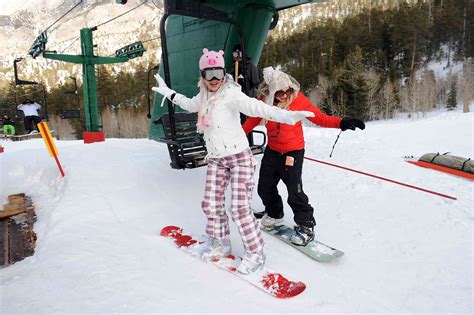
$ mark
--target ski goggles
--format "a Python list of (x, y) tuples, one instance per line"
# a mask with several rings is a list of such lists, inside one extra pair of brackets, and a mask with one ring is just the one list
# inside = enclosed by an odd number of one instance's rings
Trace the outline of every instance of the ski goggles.
[(288, 97), (290, 97), (292, 93), (293, 95), (294, 89), (292, 88), (290, 88), (285, 91), (281, 90), (275, 92), (275, 97), (279, 97), (280, 98), (284, 96), (285, 94)]
[(242, 59), (242, 52), (240, 50), (236, 50), (234, 51), (233, 52), (233, 58), (236, 59)]
[(201, 75), (205, 80), (210, 81), (214, 80), (214, 79), (218, 80), (222, 80), (225, 76), (225, 70), (222, 68), (208, 68), (201, 71)]

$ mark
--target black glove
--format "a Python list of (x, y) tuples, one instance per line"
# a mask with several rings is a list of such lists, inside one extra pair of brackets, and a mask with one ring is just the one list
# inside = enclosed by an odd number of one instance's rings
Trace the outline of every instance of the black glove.
[(340, 123), (340, 128), (343, 132), (344, 131), (348, 129), (354, 130), (357, 128), (356, 127), (362, 130), (365, 129), (365, 125), (363, 121), (355, 118), (343, 118)]

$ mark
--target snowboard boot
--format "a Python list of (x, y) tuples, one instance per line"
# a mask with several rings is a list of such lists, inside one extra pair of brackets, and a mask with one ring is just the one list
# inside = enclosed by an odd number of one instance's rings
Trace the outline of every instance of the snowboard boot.
[(265, 214), (262, 219), (261, 222), (262, 226), (266, 228), (271, 228), (275, 226), (279, 226), (283, 224), (283, 218), (277, 219), (271, 217), (267, 214)]
[(212, 239), (210, 242), (208, 247), (203, 251), (202, 255), (202, 259), (207, 260), (211, 260), (217, 258), (224, 257), (230, 255), (231, 251), (231, 244), (229, 239), (227, 238), (211, 238)]
[(239, 273), (246, 275), (248, 275), (258, 270), (263, 267), (266, 258), (263, 252), (256, 253), (252, 253), (246, 252), (242, 257), (241, 261), (236, 268)]
[(291, 235), (290, 240), (290, 242), (296, 245), (301, 246), (305, 246), (314, 239), (314, 227), (309, 227), (301, 225), (298, 225), (294, 227), (295, 232)]
[(253, 212), (253, 216), (254, 215), (256, 219), (260, 219), (267, 213), (264, 211), (260, 212)]

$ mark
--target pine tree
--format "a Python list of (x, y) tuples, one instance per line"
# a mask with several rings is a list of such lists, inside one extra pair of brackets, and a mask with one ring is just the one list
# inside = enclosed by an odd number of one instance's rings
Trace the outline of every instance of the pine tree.
[(117, 91), (122, 88), (114, 84), (114, 77), (110, 71), (108, 67), (100, 65), (96, 68), (97, 74), (96, 76), (97, 80), (97, 92), (98, 100), (99, 112), (103, 112), (104, 108), (110, 105), (116, 105), (117, 101)]
[(449, 110), (453, 110), (457, 105), (457, 78), (455, 77), (452, 78), (450, 89), (448, 93), (447, 106), (447, 107)]
[(362, 52), (360, 48), (357, 46), (355, 51), (350, 53), (346, 59), (340, 73), (336, 79), (336, 83), (328, 94), (334, 104), (339, 104), (339, 108), (338, 113), (332, 113), (335, 114), (359, 118), (363, 120), (367, 120), (369, 115), (367, 102), (368, 100), (369, 87), (364, 76), (365, 68), (363, 61)]

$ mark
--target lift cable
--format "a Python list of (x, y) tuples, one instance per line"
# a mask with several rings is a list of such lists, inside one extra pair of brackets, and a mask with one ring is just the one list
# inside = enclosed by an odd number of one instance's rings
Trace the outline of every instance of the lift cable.
[(80, 0), (77, 4), (70, 9), (64, 14), (48, 27), (43, 31), (45, 32), (49, 30), (49, 29), (64, 17), (83, 2), (83, 0)]
[(144, 4), (148, 2), (148, 0), (145, 0), (144, 2), (129, 10), (109, 20), (93, 27), (92, 29), (97, 29), (99, 27), (112, 21), (123, 16), (123, 15), (127, 14), (132, 11), (136, 9)]
[(142, 43), (144, 43), (155, 40), (162, 38), (160, 37), (154, 37), (156, 38), (147, 39), (149, 40), (142, 41)]
[(154, 0), (151, 0), (151, 1), (156, 8), (160, 9), (160, 7), (156, 4)]
[(72, 45), (80, 39), (80, 37), (77, 37), (76, 39), (69, 44), (66, 48), (62, 50), (62, 54), (63, 53), (69, 49)]
[[(142, 5), (148, 2), (148, 0), (145, 0), (144, 2), (129, 10), (125, 12), (120, 15), (113, 18), (94, 27), (93, 29), (97, 29), (98, 27), (110, 22), (136, 9)], [(62, 16), (47, 28), (44, 32), (45, 32), (70, 12), (81, 3), (82, 3), (83, 0), (82, 0), (70, 9)], [(76, 39), (69, 44), (66, 48), (62, 50), (63, 53), (69, 49), (74, 43), (80, 39), (80, 37), (77, 37)]]
[(83, 2), (83, 0), (80, 0), (79, 2), (70, 9), (58, 19), (53, 23), (37, 36), (37, 37), (30, 48), (28, 52), (33, 58), (34, 59), (46, 50), (46, 43), (48, 42), (48, 38), (47, 31), (59, 21), (63, 18), (69, 13)]

